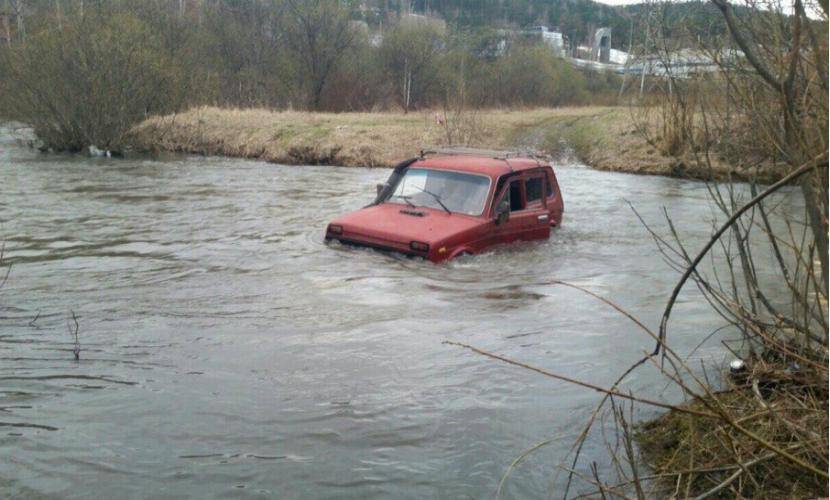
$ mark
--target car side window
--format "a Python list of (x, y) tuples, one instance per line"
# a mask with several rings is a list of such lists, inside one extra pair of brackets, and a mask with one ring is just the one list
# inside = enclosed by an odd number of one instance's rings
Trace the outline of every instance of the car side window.
[(553, 191), (549, 174), (545, 174), (546, 190), (546, 197), (551, 198), (549, 197), (553, 196)]
[(510, 211), (513, 212), (523, 210), (525, 206), (521, 191), (522, 185), (522, 181), (518, 179), (510, 182), (509, 189)]
[(542, 177), (538, 176), (536, 176), (525, 179), (525, 197), (527, 205), (536, 204), (540, 204), (543, 196)]
[(509, 199), (510, 189), (503, 189), (500, 195), (497, 199), (494, 205), (494, 209), (497, 213), (499, 207), (506, 202), (509, 206)]

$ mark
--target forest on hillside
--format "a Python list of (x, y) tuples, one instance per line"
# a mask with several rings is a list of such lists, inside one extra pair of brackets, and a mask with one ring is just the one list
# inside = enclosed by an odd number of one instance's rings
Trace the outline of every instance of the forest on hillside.
[(326, 111), (415, 110), (433, 107), (462, 106), (486, 108), (571, 105), (616, 100), (620, 86), (618, 77), (608, 74), (588, 74), (574, 67), (550, 46), (519, 38), (503, 43), (504, 37), (491, 28), (460, 26), (424, 15), (394, 14), (395, 23), (371, 25), (356, 16), (353, 5), (335, 0), (215, 0), (207, 1), (157, 0), (63, 1), (4, 0), (4, 7), (22, 6), (18, 14), (6, 16), (0, 42), (0, 112), (3, 118), (31, 124), (40, 138), (53, 149), (78, 150), (92, 143), (118, 149), (135, 124), (150, 115), (164, 114), (197, 105)]
[[(567, 43), (582, 43), (599, 26), (613, 27), (612, 46), (629, 50), (639, 57), (700, 46), (701, 40), (726, 47), (729, 43), (722, 17), (710, 2), (647, 4), (613, 7), (588, 0), (419, 0), (0, 0), (0, 118), (33, 125), (38, 137), (53, 150), (78, 150), (92, 144), (121, 150), (135, 125), (150, 116), (166, 114), (201, 105), (338, 112), (391, 110), (406, 112), (427, 109), (480, 109), (618, 104), (626, 88), (622, 77), (613, 73), (593, 72), (574, 67), (557, 48), (519, 34), (517, 28), (544, 25), (564, 33)], [(737, 5), (733, 11), (741, 18), (748, 8)], [(643, 100), (643, 79), (638, 79), (638, 99)]]
[[(454, 26), (466, 28), (520, 28), (543, 25), (560, 32), (570, 41), (579, 44), (587, 42), (596, 28), (611, 27), (614, 34), (612, 46), (621, 50), (628, 50), (630, 45), (645, 41), (645, 31), (633, 29), (641, 17), (649, 10), (647, 3), (613, 6), (590, 0), (339, 0), (336, 7), (347, 12), (350, 19), (363, 21), (376, 30), (381, 30), (407, 12), (437, 17)], [(9, 33), (25, 27), (27, 19), (36, 17), (45, 11), (63, 11), (67, 13), (83, 8), (92, 8), (109, 2), (82, 0), (1, 0), (0, 5), (0, 40), (8, 37)], [(707, 24), (722, 34), (719, 12), (708, 2), (691, 0), (686, 2), (673, 3), (665, 12), (667, 24), (678, 17), (695, 18), (695, 23)], [(224, 8), (241, 13), (257, 9), (274, 2), (242, 0), (171, 0), (171, 4), (182, 10)]]
[[(645, 42), (647, 33), (636, 28), (641, 19), (652, 10), (647, 2), (616, 6), (609, 5), (592, 0), (353, 0), (342, 2), (349, 5), (352, 16), (378, 26), (405, 12), (412, 12), (439, 17), (454, 25), (465, 27), (523, 28), (541, 25), (562, 33), (568, 40), (576, 44), (588, 43), (595, 30), (601, 27), (611, 27), (613, 32), (612, 47), (628, 51), (630, 46)], [(659, 22), (668, 25), (681, 18), (694, 25), (707, 26), (720, 36), (725, 32), (720, 13), (710, 2), (692, 0), (672, 3), (662, 10)], [(746, 11), (738, 5), (737, 10)]]

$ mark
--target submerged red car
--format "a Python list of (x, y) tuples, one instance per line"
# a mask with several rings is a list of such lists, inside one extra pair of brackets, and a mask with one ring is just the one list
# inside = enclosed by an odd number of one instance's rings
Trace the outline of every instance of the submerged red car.
[(466, 254), (475, 254), (495, 245), (514, 242), (548, 239), (552, 228), (562, 224), (563, 202), (557, 180), (550, 164), (537, 156), (524, 153), (491, 151), (456, 148), (422, 150), (420, 157), (407, 160), (396, 166), (386, 183), (378, 186), (377, 198), (370, 205), (332, 220), (326, 230), (326, 240), (419, 256), (438, 262)]

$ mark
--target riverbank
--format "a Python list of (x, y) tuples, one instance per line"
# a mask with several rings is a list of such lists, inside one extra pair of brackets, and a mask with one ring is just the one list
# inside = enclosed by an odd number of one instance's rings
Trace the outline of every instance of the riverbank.
[[(788, 361), (778, 352), (770, 351), (754, 361), (743, 372), (730, 374), (725, 390), (708, 393), (658, 417), (640, 424), (636, 437), (644, 460), (653, 473), (648, 480), (649, 486), (658, 498), (673, 496), (684, 498), (752, 498), (757, 497), (786, 498), (819, 498), (827, 495), (827, 481), (776, 450), (783, 450), (818, 470), (827, 470), (828, 402), (826, 369), (818, 363)], [(693, 412), (706, 412), (720, 414), (717, 419), (701, 418)], [(826, 355), (826, 351), (810, 353), (820, 359)]]
[(435, 112), (403, 113), (317, 113), (252, 109), (243, 110), (200, 107), (173, 115), (151, 118), (137, 128), (139, 144), (146, 149), (258, 159), (283, 164), (391, 167), (403, 159), (415, 156), (422, 145), (474, 144), (497, 148), (512, 148), (529, 146), (553, 155), (572, 153), (591, 167), (601, 170), (702, 179), (744, 178), (742, 171), (717, 163), (711, 171), (695, 168), (692, 160), (664, 155), (638, 134), (627, 107), (589, 107), (521, 110), (498, 110), (439, 113), (444, 123), (438, 123)]

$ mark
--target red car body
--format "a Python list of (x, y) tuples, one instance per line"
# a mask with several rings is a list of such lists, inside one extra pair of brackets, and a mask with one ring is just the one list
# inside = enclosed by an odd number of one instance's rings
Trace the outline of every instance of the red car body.
[[(380, 187), (376, 200), (370, 205), (332, 220), (326, 230), (326, 240), (337, 240), (344, 243), (424, 257), (433, 262), (440, 262), (464, 254), (475, 254), (493, 246), (518, 241), (544, 240), (550, 236), (551, 228), (562, 224), (563, 202), (556, 177), (550, 163), (534, 158), (510, 157), (485, 157), (478, 155), (453, 154), (444, 156), (423, 157), (406, 161), (396, 167), (386, 184)], [(410, 202), (413, 196), (396, 195), (399, 184), (411, 169), (418, 169), (410, 175), (456, 176), (467, 179), (472, 178), (458, 174), (475, 174), (479, 197), (484, 191), (484, 177), (489, 180), (481, 213), (474, 207), (465, 214), (436, 206), (441, 202), (437, 195), (419, 187), (415, 188), (437, 199), (431, 206), (415, 205)], [(422, 172), (422, 170), (435, 170), (447, 172)]]

